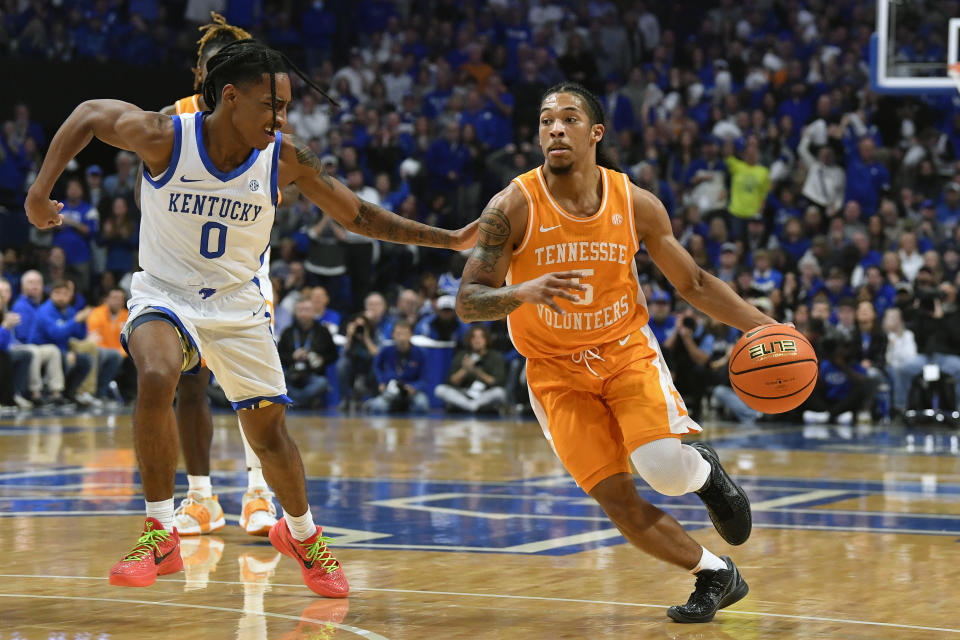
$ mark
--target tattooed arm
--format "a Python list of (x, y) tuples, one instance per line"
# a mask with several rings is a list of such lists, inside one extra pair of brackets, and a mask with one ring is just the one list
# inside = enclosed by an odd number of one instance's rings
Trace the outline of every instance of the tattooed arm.
[(306, 143), (294, 136), (284, 134), (280, 154), (279, 183), (281, 188), (293, 183), (298, 187), (301, 193), (347, 229), (368, 237), (400, 243), (460, 250), (472, 247), (476, 240), (477, 222), (455, 231), (436, 228), (401, 217), (379, 206), (360, 199), (346, 186), (325, 172), (319, 159)]
[(466, 264), (457, 297), (457, 313), (464, 322), (497, 320), (506, 316), (525, 302), (548, 305), (562, 315), (563, 311), (556, 303), (554, 297), (575, 301), (580, 299), (569, 291), (584, 290), (583, 286), (569, 281), (580, 276), (578, 271), (550, 273), (530, 281), (503, 287), (514, 249), (520, 245), (526, 232), (528, 205), (519, 188), (512, 184), (492, 198), (480, 217), (478, 242)]
[(167, 169), (171, 159), (175, 138), (174, 127), (170, 118), (155, 112), (146, 112), (131, 104), (117, 100), (104, 99), (86, 101), (77, 106), (60, 127), (51, 142), (36, 179), (29, 189), (25, 203), (25, 209), (30, 222), (41, 229), (57, 226), (63, 222), (59, 212), (63, 205), (49, 198), (50, 192), (71, 159), (87, 146), (94, 137), (114, 147), (135, 152), (144, 162), (154, 176)]

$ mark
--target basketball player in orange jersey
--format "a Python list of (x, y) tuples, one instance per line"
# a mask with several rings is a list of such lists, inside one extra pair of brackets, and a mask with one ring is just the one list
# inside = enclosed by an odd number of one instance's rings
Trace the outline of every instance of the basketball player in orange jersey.
[(695, 542), (674, 518), (639, 497), (630, 468), (631, 460), (642, 478), (660, 493), (674, 496), (696, 491), (705, 504), (720, 535), (730, 544), (741, 544), (749, 537), (752, 522), (748, 498), (723, 470), (716, 452), (705, 444), (681, 445), (680, 435), (702, 430), (690, 417), (677, 392), (652, 331), (633, 260), (641, 244), (682, 296), (707, 314), (745, 331), (775, 321), (738, 297), (725, 283), (701, 270), (673, 236), (668, 215), (659, 200), (610, 166), (598, 148), (604, 133), (603, 109), (595, 96), (577, 83), (560, 83), (546, 92), (541, 104), (539, 135), (545, 158), (543, 166), (515, 178), (508, 187), (492, 198), (480, 218), (480, 239), (465, 267), (456, 306), (464, 322), (487, 321), (506, 317), (514, 345), (527, 359), (527, 378), (532, 405), (545, 435), (563, 464), (586, 493), (595, 499), (628, 541), (645, 552), (697, 575), (696, 587), (686, 604), (669, 608), (668, 615), (679, 622), (708, 622), (718, 610), (744, 598), (749, 588), (730, 558), (717, 556)]
[[(207, 390), (211, 377), (209, 369), (205, 365), (195, 374), (182, 375), (178, 387), (176, 411), (178, 429), (188, 480), (188, 493), (175, 512), (175, 524), (181, 536), (208, 534), (225, 526), (224, 512), (213, 490), (210, 475), (210, 452), (213, 430)], [(272, 494), (263, 477), (261, 463), (240, 428), (247, 468), (248, 485), (241, 501), (240, 527), (251, 535), (266, 536), (276, 521), (276, 509)], [(240, 28), (227, 24), (223, 16), (211, 11), (211, 23), (198, 28), (203, 34), (198, 42), (197, 65), (193, 70), (195, 91), (199, 91), (206, 76), (206, 64), (222, 47), (234, 41), (251, 38), (251, 34)], [(189, 114), (209, 110), (202, 95), (198, 93), (180, 99), (160, 112), (169, 115)], [(269, 249), (261, 269), (260, 288), (267, 302), (272, 324), (273, 304), (272, 284), (269, 278)]]

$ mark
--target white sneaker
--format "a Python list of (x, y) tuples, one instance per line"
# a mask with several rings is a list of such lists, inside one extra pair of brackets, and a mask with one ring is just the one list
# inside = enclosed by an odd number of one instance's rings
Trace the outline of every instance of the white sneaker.
[(104, 405), (101, 401), (88, 392), (84, 392), (77, 395), (75, 399), (78, 405), (85, 407), (96, 408), (100, 408)]
[(26, 410), (32, 409), (34, 406), (33, 402), (25, 398), (19, 394), (14, 394), (13, 399), (16, 406), (21, 409)]
[(276, 509), (273, 499), (273, 493), (266, 489), (259, 489), (245, 492), (242, 499), (242, 512), (238, 523), (248, 534), (258, 536), (267, 536), (271, 528), (277, 522)]
[(189, 492), (176, 511), (174, 517), (174, 524), (181, 537), (208, 534), (225, 526), (225, 520), (223, 512), (216, 495), (206, 498), (196, 492)]
[(857, 413), (856, 422), (859, 425), (868, 425), (872, 423), (872, 417), (869, 411), (861, 411)]
[(849, 426), (853, 424), (854, 415), (852, 411), (847, 411), (838, 415), (836, 421), (839, 425)]
[(829, 420), (829, 412), (820, 412), (808, 410), (803, 411), (803, 418), (804, 424), (826, 424)]

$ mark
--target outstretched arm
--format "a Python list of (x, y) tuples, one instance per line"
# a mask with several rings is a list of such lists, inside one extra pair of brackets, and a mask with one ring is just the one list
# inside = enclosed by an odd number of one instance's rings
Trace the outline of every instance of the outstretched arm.
[(547, 274), (533, 280), (503, 287), (513, 252), (525, 236), (527, 219), (527, 202), (517, 187), (512, 184), (492, 198), (480, 217), (478, 242), (465, 266), (457, 297), (457, 313), (464, 322), (496, 320), (505, 317), (525, 302), (546, 304), (562, 315), (563, 311), (557, 304), (554, 297), (575, 301), (580, 299), (569, 291), (584, 290), (584, 286), (570, 282), (581, 275), (577, 270)]
[(307, 198), (349, 230), (369, 237), (394, 242), (460, 250), (472, 247), (476, 240), (478, 222), (474, 222), (456, 231), (440, 229), (401, 217), (379, 206), (362, 200), (343, 184), (325, 172), (317, 156), (304, 141), (292, 135), (284, 135), (280, 155), (279, 183), (281, 188), (293, 182)]
[(53, 138), (36, 180), (30, 188), (25, 203), (26, 212), (31, 223), (41, 229), (57, 226), (62, 222), (59, 212), (63, 205), (49, 199), (50, 192), (70, 160), (74, 157), (95, 137), (110, 145), (137, 153), (152, 171), (167, 168), (172, 154), (174, 132), (171, 118), (154, 112), (146, 112), (129, 103), (108, 99), (86, 101), (78, 106), (61, 126)]
[(747, 331), (761, 325), (777, 323), (776, 321), (746, 302), (722, 281), (700, 268), (689, 254), (674, 237), (668, 215), (661, 202), (652, 194), (638, 187), (632, 186), (636, 216), (636, 227), (639, 240), (645, 244), (648, 253), (655, 264), (673, 285), (681, 296), (699, 310), (728, 325)]

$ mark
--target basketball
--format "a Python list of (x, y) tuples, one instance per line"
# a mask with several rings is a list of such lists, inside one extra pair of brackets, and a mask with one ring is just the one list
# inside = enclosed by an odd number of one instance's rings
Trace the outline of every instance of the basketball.
[(756, 328), (744, 334), (734, 347), (729, 363), (730, 384), (737, 394), (748, 406), (763, 413), (774, 414), (786, 412), (796, 408), (807, 399), (815, 387), (818, 374), (818, 361), (812, 345), (797, 329), (783, 324), (771, 324)]

